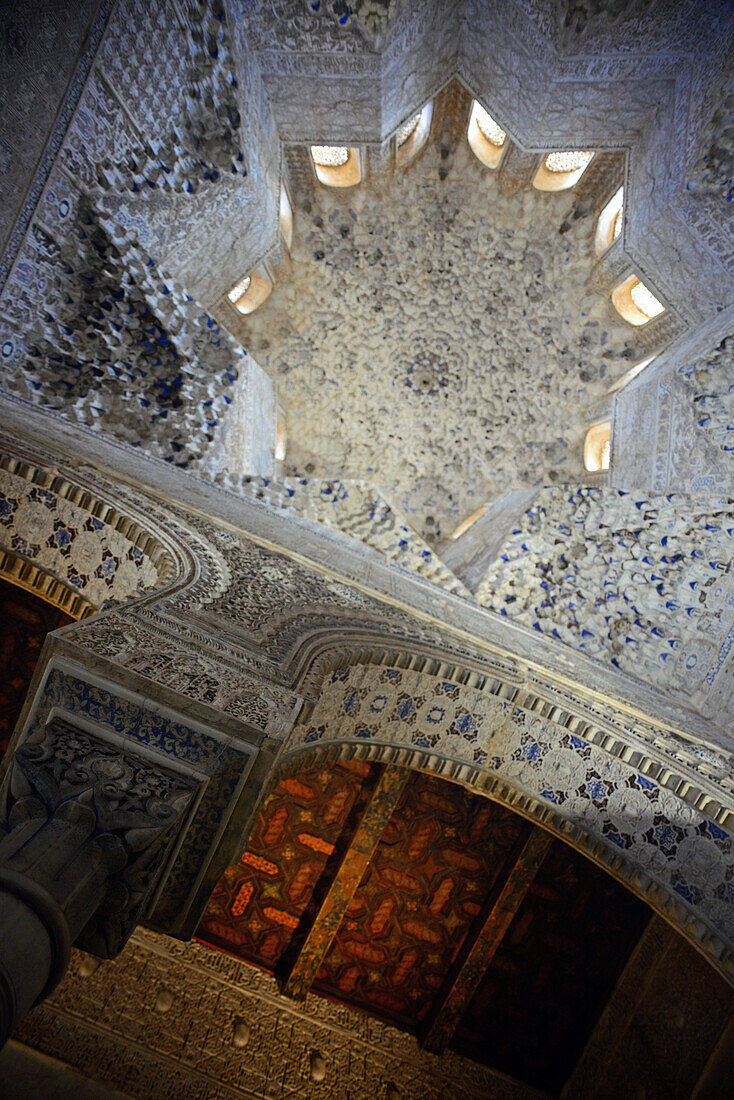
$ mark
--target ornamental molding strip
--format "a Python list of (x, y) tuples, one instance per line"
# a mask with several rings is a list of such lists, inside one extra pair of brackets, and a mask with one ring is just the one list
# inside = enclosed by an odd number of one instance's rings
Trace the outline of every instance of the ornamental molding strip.
[(35, 594), (77, 620), (87, 617), (96, 611), (95, 605), (80, 594), (76, 588), (64, 582), (45, 570), (37, 567), (26, 559), (10, 551), (0, 548), (0, 577), (19, 587)]

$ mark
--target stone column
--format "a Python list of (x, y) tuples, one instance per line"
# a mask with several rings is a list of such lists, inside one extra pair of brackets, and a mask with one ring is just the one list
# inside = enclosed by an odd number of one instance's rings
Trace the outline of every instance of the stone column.
[(42, 742), (22, 744), (16, 751), (0, 791), (0, 1045), (4, 1043), (23, 1014), (52, 990), (67, 968), (72, 942), (106, 959), (118, 954), (137, 922), (165, 860), (194, 790), (192, 781), (56, 718), (48, 724)]

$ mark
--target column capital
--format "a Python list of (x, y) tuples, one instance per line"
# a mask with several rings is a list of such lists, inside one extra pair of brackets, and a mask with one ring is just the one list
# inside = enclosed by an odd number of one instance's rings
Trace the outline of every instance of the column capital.
[(118, 954), (138, 922), (170, 852), (198, 785), (194, 780), (120, 744), (92, 734), (57, 716), (47, 723), (41, 738), (24, 742), (16, 750), (0, 790), (0, 970), (3, 1040), (29, 1005), (48, 994), (66, 970), (71, 943), (106, 959)]

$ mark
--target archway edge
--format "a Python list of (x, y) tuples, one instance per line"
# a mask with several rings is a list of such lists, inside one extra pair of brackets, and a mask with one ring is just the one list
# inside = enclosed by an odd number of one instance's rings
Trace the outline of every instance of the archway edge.
[[(124, 489), (119, 483), (111, 484), (100, 474), (80, 469), (67, 470), (59, 457), (27, 445), (19, 449), (13, 440), (0, 432), (0, 471), (83, 511), (92, 519), (125, 539), (128, 544), (147, 558), (157, 574), (157, 581), (152, 585), (146, 584), (135, 596), (124, 598), (121, 603), (132, 604), (152, 597), (157, 600), (176, 591), (193, 587), (201, 576), (203, 556), (191, 551), (189, 532), (177, 532), (168, 516), (155, 508), (145, 507), (149, 502)], [(48, 568), (42, 567), (8, 544), (10, 540), (6, 539), (0, 549), (4, 556), (0, 573), (10, 581), (63, 609), (76, 618), (84, 618), (100, 609), (99, 604), (88, 596), (83, 586), (75, 588)]]
[(74, 588), (28, 560), (0, 546), (0, 577), (9, 583), (38, 597), (77, 620), (85, 618), (95, 613), (96, 607)]
[(723, 826), (731, 827), (734, 816), (734, 761), (718, 747), (695, 738), (682, 728), (643, 712), (639, 707), (595, 690), (585, 690), (580, 683), (573, 695), (565, 681), (556, 679), (550, 670), (541, 670), (503, 651), (468, 654), (422, 643), (419, 647), (407, 640), (365, 630), (355, 631), (349, 637), (330, 629), (314, 632), (302, 640), (297, 677), (290, 668), (294, 687), (305, 700), (299, 720), (301, 726), (308, 721), (328, 676), (338, 670), (360, 666), (392, 668), (452, 681), (460, 687), (482, 692), (516, 705), (593, 744), (611, 756), (629, 763)]
[(300, 746), (284, 754), (270, 784), (271, 788), (281, 781), (315, 765), (354, 760), (396, 766), (433, 775), (494, 801), (550, 833), (602, 869), (647, 905), (688, 941), (730, 985), (734, 986), (734, 953), (727, 941), (696, 915), (670, 891), (640, 868), (617, 855), (610, 848), (528, 792), (501, 777), (489, 773), (485, 770), (423, 749), (379, 742), (353, 742), (341, 740)]

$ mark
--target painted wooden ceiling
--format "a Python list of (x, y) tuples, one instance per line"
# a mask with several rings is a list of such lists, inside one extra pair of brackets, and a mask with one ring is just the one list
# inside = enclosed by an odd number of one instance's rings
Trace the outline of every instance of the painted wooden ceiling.
[(277, 975), (284, 993), (301, 999), (308, 990), (374, 1015), (417, 1035), (430, 1050), (450, 1048), (532, 1085), (557, 1093), (569, 1076), (603, 1007), (650, 917), (650, 910), (590, 861), (504, 807), (435, 776), (358, 761), (307, 767), (280, 780), (262, 807), (242, 857), (223, 874), (197, 934), (200, 941)]

